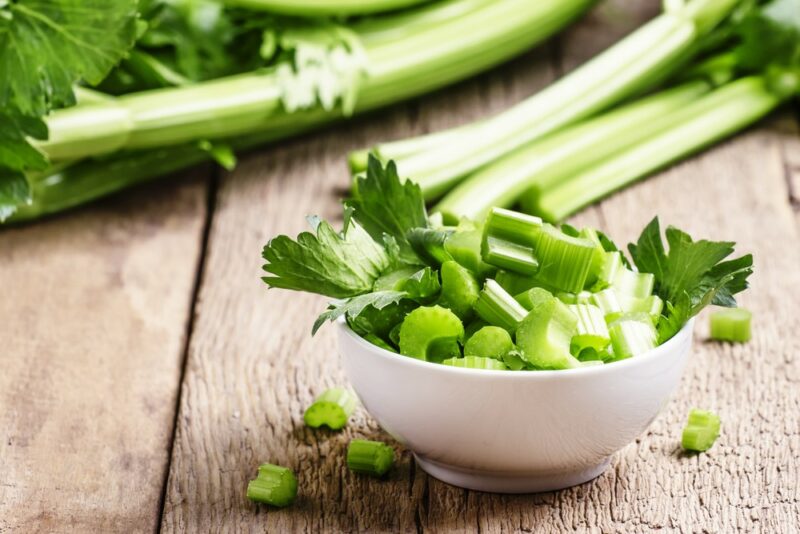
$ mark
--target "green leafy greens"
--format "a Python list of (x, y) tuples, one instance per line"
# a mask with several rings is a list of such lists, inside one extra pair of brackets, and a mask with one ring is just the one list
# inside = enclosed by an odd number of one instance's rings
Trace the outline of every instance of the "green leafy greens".
[(749, 254), (733, 260), (724, 261), (734, 250), (734, 242), (716, 242), (704, 240), (693, 241), (687, 233), (670, 226), (665, 233), (669, 250), (665, 251), (657, 216), (645, 227), (636, 244), (630, 244), (628, 248), (634, 263), (640, 271), (655, 274), (656, 293), (667, 303), (666, 322), (660, 323), (659, 336), (662, 342), (676, 333), (685, 322), (709, 304), (730, 307), (737, 306), (733, 295), (747, 288), (747, 279), (752, 272), (753, 258)]

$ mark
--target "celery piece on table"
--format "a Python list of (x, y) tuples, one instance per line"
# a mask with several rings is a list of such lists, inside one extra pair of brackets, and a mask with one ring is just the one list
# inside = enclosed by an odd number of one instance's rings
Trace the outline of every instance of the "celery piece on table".
[(347, 464), (349, 469), (355, 472), (373, 476), (380, 477), (386, 474), (392, 466), (394, 462), (394, 449), (386, 444), (380, 442), (360, 439), (355, 439), (350, 442), (347, 452)]
[(354, 394), (345, 388), (339, 387), (329, 389), (317, 397), (314, 402), (304, 413), (304, 421), (306, 425), (314, 428), (318, 428), (324, 425), (333, 430), (341, 430), (346, 424), (348, 419), (355, 409), (357, 404), (357, 399)]
[(710, 333), (712, 339), (735, 342), (745, 342), (750, 340), (751, 336), (751, 323), (752, 315), (750, 311), (743, 308), (729, 308), (731, 309), (718, 310), (711, 313), (710, 318)]
[(719, 435), (720, 429), (720, 418), (712, 412), (693, 408), (689, 414), (687, 423), (683, 430), (682, 434), (681, 445), (685, 450), (701, 452), (707, 451), (714, 443)]
[(250, 481), (247, 487), (247, 498), (253, 501), (278, 507), (284, 507), (289, 505), (295, 500), (297, 492), (297, 481), (293, 472), (287, 468), (271, 464), (262, 464), (259, 468), (257, 478)]

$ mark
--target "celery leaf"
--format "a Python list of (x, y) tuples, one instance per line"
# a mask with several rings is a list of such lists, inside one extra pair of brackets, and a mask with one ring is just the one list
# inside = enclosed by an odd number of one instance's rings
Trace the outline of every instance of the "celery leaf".
[(345, 207), (351, 217), (358, 221), (374, 239), (380, 239), (383, 234), (389, 235), (395, 239), (400, 250), (400, 258), (409, 263), (421, 263), (408, 241), (409, 231), (419, 228), (428, 228), (429, 224), (423, 196), (419, 185), (409, 180), (400, 180), (395, 163), (391, 161), (384, 167), (376, 157), (370, 154), (366, 176), (356, 178), (353, 189), (353, 197), (345, 201)]
[(136, 36), (137, 0), (20, 0), (6, 4), (0, 16), (0, 109), (16, 109), (24, 116), (43, 116), (52, 108), (74, 105), (73, 84), (81, 80), (93, 85), (99, 83), (134, 43)]
[(377, 242), (355, 221), (349, 221), (341, 233), (335, 231), (329, 223), (315, 218), (309, 218), (316, 233), (302, 232), (295, 241), (284, 235), (274, 238), (264, 247), (263, 256), (267, 262), (262, 268), (271, 275), (262, 278), (271, 287), (312, 292), (336, 298), (357, 296), (371, 291), (375, 281), (392, 262), (383, 242)]

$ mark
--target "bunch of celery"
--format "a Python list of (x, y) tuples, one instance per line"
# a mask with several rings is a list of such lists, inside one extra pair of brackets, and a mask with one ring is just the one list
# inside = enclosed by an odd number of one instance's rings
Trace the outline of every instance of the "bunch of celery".
[[(800, 91), (800, 0), (773, 0), (764, 4), (726, 0), (666, 1), (663, 13), (606, 51), (536, 95), (501, 114), (478, 123), (423, 137), (384, 144), (372, 149), (382, 160), (394, 159), (406, 175), (420, 184), (427, 199), (441, 198), (435, 209), (450, 223), (462, 217), (481, 218), (492, 207), (520, 204), (525, 211), (555, 221), (627, 184), (752, 124)], [(355, 173), (363, 171), (365, 152), (351, 153), (350, 164)]]
[[(0, 218), (29, 219), (71, 207), (131, 184), (157, 177), (211, 157), (230, 167), (235, 161), (232, 151), (300, 133), (332, 121), (430, 91), (501, 62), (553, 34), (592, 5), (595, 0), (444, 0), (426, 3), (419, 0), (335, 0), (304, 2), (297, 0), (142, 0), (122, 0), (109, 10), (102, 1), (61, 0), (46, 3), (24, 0), (0, 4), (0, 69), (21, 67), (24, 77), (0, 72), (0, 99), (4, 146), (0, 149)], [(73, 94), (73, 83), (95, 85), (96, 92), (82, 89)], [(408, 8), (370, 16), (361, 15), (396, 8)], [(332, 14), (359, 15), (352, 18), (329, 18)], [(43, 34), (43, 44), (33, 36)]]
[(635, 268), (607, 236), (592, 228), (555, 227), (534, 216), (494, 207), (483, 221), (462, 220), (457, 227), (447, 227), (427, 215), (421, 188), (410, 181), (402, 182), (392, 161), (384, 168), (378, 160), (370, 156), (366, 176), (357, 179), (355, 196), (345, 202), (345, 229), (338, 233), (326, 222), (310, 217), (314, 233), (302, 233), (294, 240), (284, 235), (272, 239), (264, 248), (266, 283), (271, 287), (318, 293), (338, 299), (316, 320), (314, 332), (326, 321), (344, 317), (351, 329), (376, 346), (411, 357), (452, 366), (496, 370), (566, 369), (608, 363), (638, 356), (670, 338), (707, 304), (736, 307), (735, 294), (745, 289), (753, 267), (751, 255), (725, 261), (735, 248), (732, 242), (694, 241), (685, 233), (671, 226), (665, 231), (669, 249), (665, 250), (657, 217), (644, 229), (637, 243), (628, 246)]

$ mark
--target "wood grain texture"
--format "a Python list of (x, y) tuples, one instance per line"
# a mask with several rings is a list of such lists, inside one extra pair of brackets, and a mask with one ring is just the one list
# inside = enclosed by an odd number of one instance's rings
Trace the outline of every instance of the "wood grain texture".
[[(621, 242), (628, 242), (655, 213), (697, 235), (738, 240), (741, 250), (756, 253), (758, 274), (744, 302), (757, 315), (754, 341), (738, 346), (707, 342), (705, 316), (698, 322), (699, 338), (681, 388), (647, 433), (616, 455), (611, 468), (594, 482), (560, 492), (522, 496), (502, 496), (466, 491), (443, 484), (422, 472), (404, 451), (388, 481), (375, 481), (350, 474), (343, 463), (346, 444), (353, 437), (387, 438), (361, 410), (342, 433), (311, 431), (302, 424), (302, 410), (324, 389), (344, 382), (331, 330), (323, 329), (314, 339), (309, 336), (310, 324), (325, 302), (321, 298), (278, 291), (267, 292), (260, 280), (260, 247), (275, 233), (295, 234), (305, 228), (300, 216), (311, 212), (334, 220), (341, 213), (336, 199), (347, 182), (343, 156), (350, 148), (464, 122), (510, 105), (604, 46), (658, 10), (655, 2), (619, 2), (602, 7), (552, 47), (539, 50), (490, 75), (373, 118), (350, 123), (328, 132), (249, 157), (221, 183), (186, 369), (162, 525), (163, 531), (310, 532), (337, 531), (646, 532), (793, 532), (800, 529), (800, 495), (797, 485), (800, 450), (800, 369), (797, 364), (800, 239), (790, 205), (785, 170), (788, 154), (796, 150), (796, 141), (765, 126), (617, 195), (575, 217), (575, 222), (603, 227)], [(268, 461), (294, 468), (300, 481), (299, 499), (290, 509), (274, 510), (251, 505), (243, 494), (259, 463)], [(724, 434), (710, 454), (687, 456), (678, 451), (680, 430), (691, 405), (717, 410), (723, 417)]]
[(206, 177), (201, 176), (166, 187), (147, 186), (95, 207), (25, 227), (0, 231), (0, 276), (4, 294), (0, 302), (0, 532), (153, 532), (158, 526), (160, 502), (170, 448), (189, 306), (198, 261), (206, 208)]

